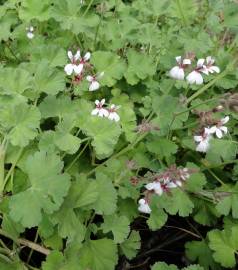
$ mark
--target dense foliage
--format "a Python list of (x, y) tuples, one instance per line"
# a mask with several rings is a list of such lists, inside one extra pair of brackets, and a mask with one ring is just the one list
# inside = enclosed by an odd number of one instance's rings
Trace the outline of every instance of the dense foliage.
[[(238, 250), (238, 167), (236, 157), (238, 150), (237, 134), (238, 104), (237, 34), (238, 28), (238, 5), (236, 0), (125, 0), (6, 0), (1, 0), (0, 13), (1, 26), (0, 37), (0, 186), (1, 192), (0, 269), (85, 270), (142, 269), (165, 270), (215, 270), (231, 268), (236, 265)], [(189, 236), (179, 257), (180, 264), (176, 266), (172, 258), (164, 262), (145, 254), (153, 254), (149, 246), (144, 244), (143, 230), (158, 233), (172, 227)], [(156, 243), (158, 251), (166, 241), (161, 236)], [(178, 234), (168, 240), (176, 246), (179, 241)], [(178, 221), (176, 226), (168, 225), (171, 218)]]

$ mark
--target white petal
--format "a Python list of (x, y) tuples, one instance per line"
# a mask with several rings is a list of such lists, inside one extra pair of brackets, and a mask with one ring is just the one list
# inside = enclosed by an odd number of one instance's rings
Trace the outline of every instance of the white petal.
[(148, 204), (144, 204), (146, 205), (140, 205), (138, 208), (139, 211), (143, 213), (150, 214), (151, 212), (151, 210)]
[(206, 63), (211, 65), (215, 62), (215, 58), (214, 60), (211, 56), (207, 56), (209, 57), (206, 57)]
[(222, 132), (218, 127), (216, 131), (216, 135), (218, 138), (222, 138), (223, 136)]
[(34, 31), (34, 27), (32, 26), (30, 26), (29, 29), (30, 32), (33, 32)]
[(209, 126), (208, 128), (204, 128), (204, 133), (207, 135), (211, 134), (211, 128)]
[(94, 79), (94, 77), (92, 76), (87, 76), (86, 79), (87, 81), (92, 82)]
[(205, 59), (198, 59), (197, 63), (197, 67), (202, 67), (204, 63)]
[(226, 135), (228, 131), (228, 128), (224, 126), (221, 126), (220, 128), (221, 132), (222, 130)]
[(229, 116), (227, 116), (223, 118), (222, 117), (221, 122), (222, 124), (226, 124), (229, 120)]
[(102, 72), (98, 74), (97, 77), (99, 79), (103, 77), (104, 76), (104, 72)]
[(92, 110), (91, 115), (96, 115), (100, 112), (99, 111), (96, 107), (96, 109)]
[(120, 117), (115, 111), (114, 113), (114, 119), (117, 123), (120, 119)]
[(68, 57), (72, 62), (73, 60), (73, 56), (72, 51), (68, 51), (67, 53)]
[(104, 109), (101, 109), (102, 112), (104, 117), (108, 117), (109, 115), (109, 114), (108, 110)]
[(212, 134), (216, 132), (217, 128), (217, 126), (213, 126), (208, 130), (210, 130), (209, 133)]
[(141, 205), (145, 204), (146, 203), (145, 199), (141, 198), (143, 199), (141, 199), (137, 202)]
[(79, 73), (80, 75), (83, 69), (83, 65), (79, 64), (80, 65), (74, 65), (74, 70), (75, 74), (77, 74), (78, 75)]
[(191, 74), (190, 72), (186, 78), (188, 82), (188, 83), (192, 84), (196, 83), (195, 84), (199, 85), (203, 83), (203, 79), (202, 75), (198, 72), (196, 71), (192, 71)]
[(178, 57), (175, 57), (177, 63), (180, 64), (181, 64), (181, 56), (176, 56)]
[(178, 186), (173, 182), (172, 181), (170, 182), (165, 186), (168, 188), (175, 188)]
[(27, 32), (27, 36), (29, 39), (33, 39), (34, 37), (34, 33), (30, 32)]
[(220, 68), (217, 66), (213, 66), (209, 68), (213, 71), (213, 72), (220, 73)]
[(183, 80), (184, 78), (184, 70), (178, 66), (176, 66), (172, 68), (169, 73), (170, 74), (170, 78), (171, 77), (178, 80)]
[(100, 85), (97, 81), (93, 81), (90, 83), (89, 90), (90, 91), (94, 91), (98, 89), (99, 89)]
[(91, 53), (89, 52), (87, 52), (84, 57), (84, 61), (88, 61), (90, 59), (91, 55)]
[(176, 184), (177, 186), (181, 187), (182, 186), (182, 182), (178, 180), (177, 179)]
[(191, 59), (184, 59), (183, 62), (184, 65), (190, 65), (191, 63)]
[(201, 142), (203, 139), (203, 137), (201, 136), (194, 136), (194, 140), (197, 142)]
[(199, 71), (201, 71), (201, 72), (207, 75), (209, 75), (209, 69), (206, 67), (205, 67)]
[(67, 75), (71, 75), (72, 74), (74, 69), (74, 65), (72, 64), (67, 64), (64, 69), (64, 71), (65, 71)]
[(206, 150), (208, 150), (210, 145), (209, 144), (208, 140), (203, 140), (205, 141), (200, 142), (196, 148), (197, 151), (200, 152), (204, 152), (204, 153), (208, 151)]
[(148, 190), (152, 190), (156, 187), (155, 186), (154, 182), (150, 183), (149, 183), (145, 185), (145, 188)]
[(74, 56), (74, 60), (76, 61), (80, 59), (80, 50), (77, 50), (76, 54)]
[(102, 99), (100, 103), (103, 105), (105, 104), (105, 99)]
[(99, 100), (95, 100), (95, 104), (98, 105), (99, 105), (100, 101)]

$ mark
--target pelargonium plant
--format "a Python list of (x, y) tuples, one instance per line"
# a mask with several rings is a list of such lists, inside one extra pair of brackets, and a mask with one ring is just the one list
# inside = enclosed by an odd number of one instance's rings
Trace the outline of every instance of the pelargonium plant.
[(182, 1), (156, 0), (86, 0), (10, 0), (0, 2), (1, 31), (0, 36), (0, 158), (0, 270), (119, 270), (126, 269), (179, 270), (211, 270), (236, 269), (238, 257), (238, 172), (237, 155), (238, 151), (237, 134), (238, 104), (237, 1), (186, 0)]

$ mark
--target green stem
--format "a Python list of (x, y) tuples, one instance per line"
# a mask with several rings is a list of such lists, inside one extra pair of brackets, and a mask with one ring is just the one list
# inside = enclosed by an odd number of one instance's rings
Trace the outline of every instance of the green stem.
[(1, 195), (4, 189), (4, 171), (5, 155), (5, 150), (3, 145), (1, 143), (0, 148), (0, 193)]
[(7, 182), (16, 166), (16, 165), (20, 158), (23, 152), (24, 148), (21, 148), (18, 153), (16, 159), (12, 165), (6, 176), (4, 180), (3, 186), (3, 190), (5, 186), (6, 186)]
[[(70, 169), (75, 163), (83, 153), (89, 144), (89, 141), (88, 141), (83, 148), (79, 153), (73, 160), (65, 169), (65, 172), (69, 171)], [(88, 140), (90, 139), (88, 138), (87, 138)]]
[(84, 17), (88, 12), (90, 8), (93, 3), (94, 0), (91, 0), (85, 11), (86, 12), (84, 12), (82, 17)]

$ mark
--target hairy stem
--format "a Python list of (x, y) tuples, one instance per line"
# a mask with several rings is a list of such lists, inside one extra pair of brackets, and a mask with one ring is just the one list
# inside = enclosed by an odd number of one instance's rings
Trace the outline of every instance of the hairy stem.
[(19, 245), (26, 246), (34, 250), (47, 256), (48, 255), (50, 254), (51, 250), (48, 249), (40, 245), (26, 239), (21, 238), (17, 238), (17, 239), (13, 237), (9, 234), (3, 230), (1, 228), (0, 230), (0, 235), (1, 235), (12, 240), (14, 242)]

